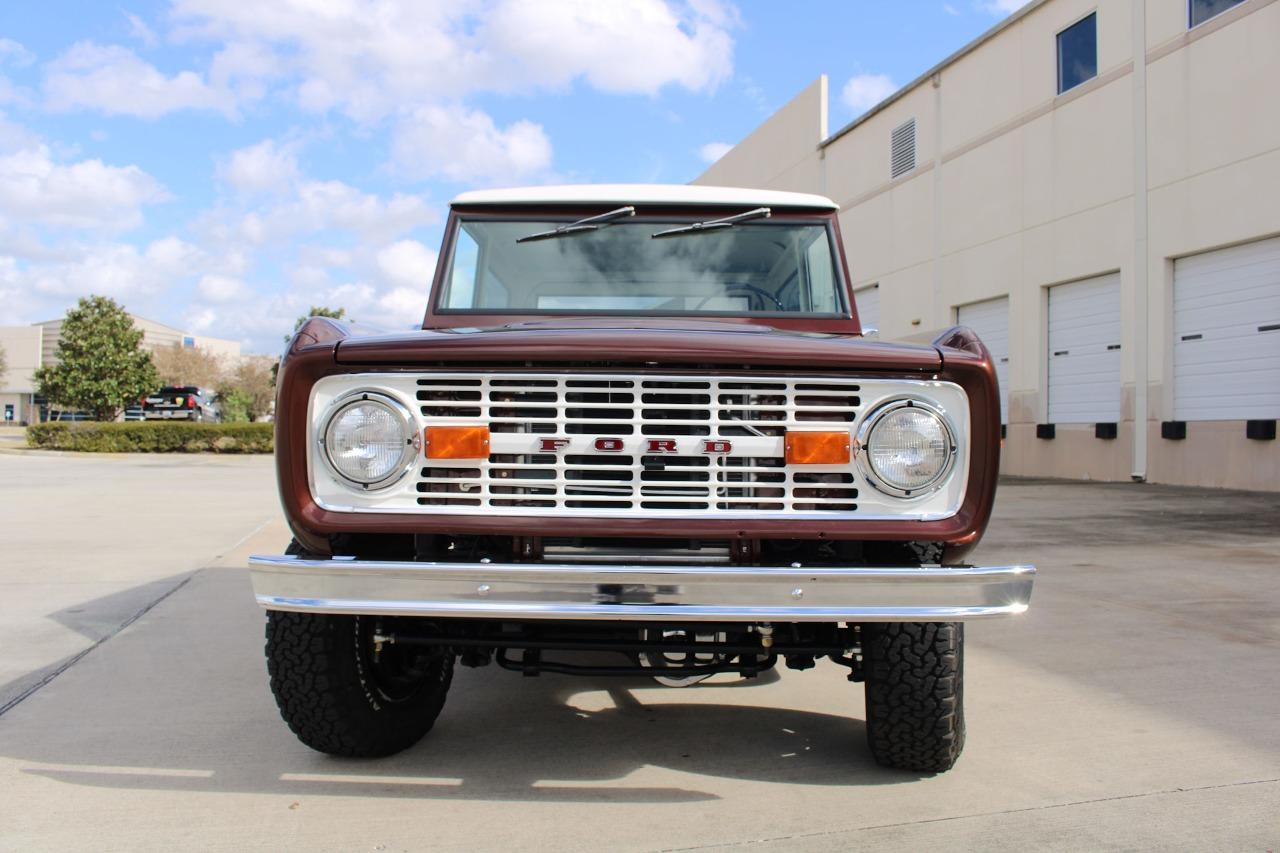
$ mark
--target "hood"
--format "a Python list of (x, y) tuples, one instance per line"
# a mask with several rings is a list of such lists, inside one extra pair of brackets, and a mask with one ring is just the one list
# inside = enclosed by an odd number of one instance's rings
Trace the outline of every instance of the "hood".
[(340, 365), (410, 365), (447, 362), (486, 363), (590, 363), (631, 364), (648, 367), (668, 365), (715, 364), (731, 367), (759, 366), (928, 372), (940, 370), (943, 359), (932, 345), (869, 341), (860, 336), (778, 330), (764, 326), (696, 319), (636, 317), (578, 319), (570, 318), (514, 323), (498, 327), (427, 330), (344, 338), (338, 342), (334, 357)]

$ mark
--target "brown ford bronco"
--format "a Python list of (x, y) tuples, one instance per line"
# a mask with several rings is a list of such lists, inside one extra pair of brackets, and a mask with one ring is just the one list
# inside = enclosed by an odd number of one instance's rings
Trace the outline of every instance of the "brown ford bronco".
[(816, 195), (690, 186), (586, 186), (471, 192), (454, 200), (421, 331), (370, 334), (332, 319), (312, 318), (290, 342), (279, 375), (275, 457), (283, 507), (295, 538), (285, 555), (252, 558), (253, 590), (267, 613), (266, 652), (272, 688), (285, 721), (307, 746), (340, 756), (387, 756), (419, 741), (442, 709), (455, 664), (498, 667), (524, 674), (647, 675), (677, 687), (723, 672), (753, 677), (777, 664), (807, 670), (824, 658), (865, 684), (866, 729), (873, 758), (887, 766), (934, 773), (951, 767), (963, 748), (963, 621), (1021, 613), (1028, 605), (1035, 570), (1028, 566), (974, 567), (965, 562), (988, 522), (996, 487), (1001, 430), (996, 376), (987, 350), (968, 328), (950, 328), (928, 344), (888, 343), (864, 339), (852, 298), (835, 203)]

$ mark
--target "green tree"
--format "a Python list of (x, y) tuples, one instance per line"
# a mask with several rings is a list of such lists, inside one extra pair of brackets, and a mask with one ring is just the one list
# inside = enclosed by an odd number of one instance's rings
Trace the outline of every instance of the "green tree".
[(217, 389), (222, 414), (224, 421), (257, 421), (270, 414), (274, 400), (274, 365), (270, 358), (258, 356), (244, 357), (235, 370), (226, 376)]
[(250, 410), (252, 403), (252, 397), (241, 389), (234, 386), (218, 390), (217, 396), (221, 417), (224, 422), (235, 423), (249, 422), (252, 418)]
[(76, 308), (69, 310), (63, 322), (56, 355), (57, 363), (40, 367), (35, 374), (37, 394), (47, 397), (53, 403), (68, 408), (88, 411), (98, 420), (113, 421), (119, 412), (159, 386), (159, 379), (150, 354), (141, 348), (142, 331), (134, 327), (132, 319), (118, 303), (108, 297), (90, 296), (80, 300)]
[(7, 355), (3, 346), (0, 346), (0, 383), (3, 383), (7, 372)]

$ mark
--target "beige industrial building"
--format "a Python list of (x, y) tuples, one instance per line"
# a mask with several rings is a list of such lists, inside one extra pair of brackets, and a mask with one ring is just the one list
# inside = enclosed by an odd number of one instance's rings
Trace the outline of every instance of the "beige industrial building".
[[(25, 326), (0, 326), (0, 347), (4, 351), (7, 368), (0, 377), (0, 415), (5, 422), (32, 423), (41, 419), (40, 401), (35, 392), (34, 372), (42, 365), (55, 363), (63, 320), (61, 318)], [(178, 345), (203, 349), (230, 366), (239, 362), (242, 356), (240, 344), (235, 341), (191, 334), (170, 326), (131, 314), (135, 327), (143, 332), (142, 347), (153, 351), (166, 346)]]
[(1280, 444), (1274, 439), (1280, 402), (1280, 3), (1271, 0), (1039, 0), (1026, 6), (845, 127), (828, 134), (826, 78), (812, 84), (696, 179), (698, 183), (818, 192), (836, 200), (862, 322), (892, 339), (958, 321), (977, 328), (998, 361), (1007, 430), (1003, 461), (1005, 473), (1280, 490)]

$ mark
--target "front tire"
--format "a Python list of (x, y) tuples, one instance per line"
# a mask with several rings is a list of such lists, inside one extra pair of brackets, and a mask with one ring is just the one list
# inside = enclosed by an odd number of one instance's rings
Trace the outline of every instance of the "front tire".
[(867, 738), (873, 756), (880, 765), (917, 772), (938, 773), (951, 769), (963, 749), (965, 734), (963, 703), (963, 623), (877, 623), (862, 626), (865, 681)]
[(317, 751), (340, 756), (367, 758), (388, 756), (412, 746), (430, 730), (443, 706), (452, 677), (454, 658), (447, 650), (385, 644), (377, 650), (373, 639), (376, 617), (296, 613), (269, 610), (266, 629), (266, 652), (271, 688), (284, 721), (303, 743)]

